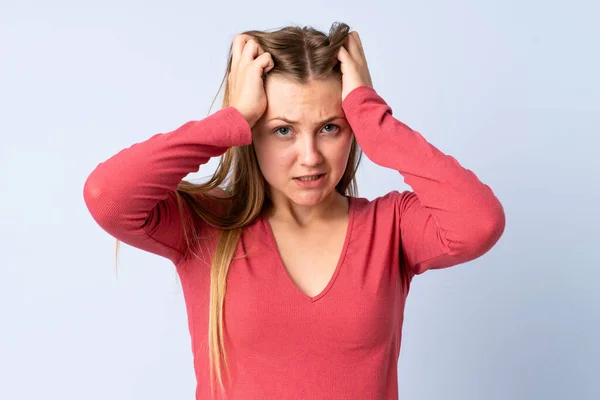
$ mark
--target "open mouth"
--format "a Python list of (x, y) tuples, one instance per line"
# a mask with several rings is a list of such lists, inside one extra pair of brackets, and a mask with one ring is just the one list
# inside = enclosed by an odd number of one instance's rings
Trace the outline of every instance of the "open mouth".
[(301, 187), (309, 189), (312, 188), (316, 188), (320, 187), (325, 181), (324, 177), (327, 174), (323, 173), (321, 174), (307, 175), (294, 178), (294, 181)]
[(308, 182), (315, 181), (319, 179), (326, 174), (315, 174), (317, 175), (312, 175), (299, 177), (293, 178), (302, 182)]

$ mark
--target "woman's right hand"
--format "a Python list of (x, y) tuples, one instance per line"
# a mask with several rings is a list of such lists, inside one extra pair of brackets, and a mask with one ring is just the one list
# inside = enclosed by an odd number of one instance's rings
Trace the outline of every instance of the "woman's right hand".
[(252, 128), (267, 109), (267, 99), (263, 84), (263, 75), (274, 67), (274, 63), (270, 54), (264, 51), (251, 36), (241, 34), (234, 37), (232, 49), (232, 62), (228, 80), (229, 86), (229, 105), (237, 109), (244, 117)]

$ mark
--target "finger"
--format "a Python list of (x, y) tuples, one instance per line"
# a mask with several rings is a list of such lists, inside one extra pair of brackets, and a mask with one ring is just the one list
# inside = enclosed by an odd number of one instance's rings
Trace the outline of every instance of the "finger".
[[(240, 34), (235, 37), (234, 42), (234, 48), (232, 60), (232, 71), (235, 71), (241, 62), (248, 62), (248, 60), (244, 58), (244, 51), (248, 46), (248, 42), (254, 42), (254, 38), (252, 36), (244, 34)], [(252, 44), (249, 46), (252, 47)]]
[(252, 38), (248, 35), (241, 34), (235, 36), (233, 41), (232, 48), (232, 71), (236, 68), (241, 58), (242, 52), (244, 48), (247, 41)]
[(235, 75), (242, 56), (242, 51), (244, 50), (244, 46), (249, 38), (244, 35), (237, 35), (233, 40), (232, 48), (231, 53), (231, 67), (230, 71), (231, 75)]
[(256, 66), (260, 69), (261, 73), (264, 74), (266, 73), (274, 67), (274, 63), (270, 53), (264, 52), (259, 56), (258, 56), (254, 62)]
[(343, 74), (345, 66), (350, 64), (354, 61), (353, 60), (351, 56), (345, 47), (341, 46), (337, 54), (338, 61), (339, 59), (341, 63), (342, 72)]
[(240, 63), (247, 65), (251, 63), (256, 59), (258, 55), (259, 47), (255, 40), (251, 39), (246, 42), (243, 51), (242, 49), (242, 54), (240, 59)]
[(354, 37), (356, 44), (363, 58), (365, 58), (365, 55), (363, 47), (362, 42), (358, 33), (359, 32), (353, 31), (352, 33)]
[(360, 49), (359, 51), (358, 46), (356, 43), (353, 32), (352, 32), (348, 35), (346, 43), (344, 45), (351, 57), (357, 60), (360, 56)]

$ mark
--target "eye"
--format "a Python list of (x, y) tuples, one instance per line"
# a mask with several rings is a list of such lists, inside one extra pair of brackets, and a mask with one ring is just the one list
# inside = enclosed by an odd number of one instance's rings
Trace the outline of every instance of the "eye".
[(335, 132), (341, 128), (337, 125), (333, 124), (328, 124), (324, 126), (324, 128), (328, 127), (332, 127), (333, 130), (326, 130), (326, 132), (330, 133)]
[(283, 126), (275, 129), (274, 133), (280, 136), (289, 136), (291, 132), (290, 133), (289, 127), (283, 127)]
[[(291, 135), (292, 133), (289, 126), (282, 126), (277, 128), (272, 132), (275, 134), (282, 137), (287, 137)], [(335, 124), (326, 124), (323, 128), (325, 133), (335, 133), (339, 131), (340, 130), (340, 126)]]

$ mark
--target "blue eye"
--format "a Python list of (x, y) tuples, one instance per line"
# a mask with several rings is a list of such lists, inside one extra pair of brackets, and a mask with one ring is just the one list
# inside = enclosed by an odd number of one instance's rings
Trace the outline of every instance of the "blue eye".
[[(283, 137), (286, 137), (291, 135), (290, 127), (288, 126), (283, 126), (275, 129), (273, 133)], [(340, 126), (339, 126), (335, 124), (326, 124), (323, 128), (325, 133), (335, 133), (340, 130)], [(330, 130), (325, 128), (330, 127)]]
[[(339, 126), (334, 124), (328, 124), (326, 125), (325, 126), (325, 127), (329, 126), (333, 127), (337, 130), (339, 130)], [(329, 133), (333, 132), (335, 131), (331, 131), (327, 130), (325, 131)]]
[[(289, 133), (289, 128), (287, 127), (280, 127), (275, 130), (276, 135), (277, 134), (278, 134), (282, 136), (288, 136)], [(281, 131), (282, 129), (285, 130), (287, 129), (288, 131), (287, 133), (282, 133)]]

